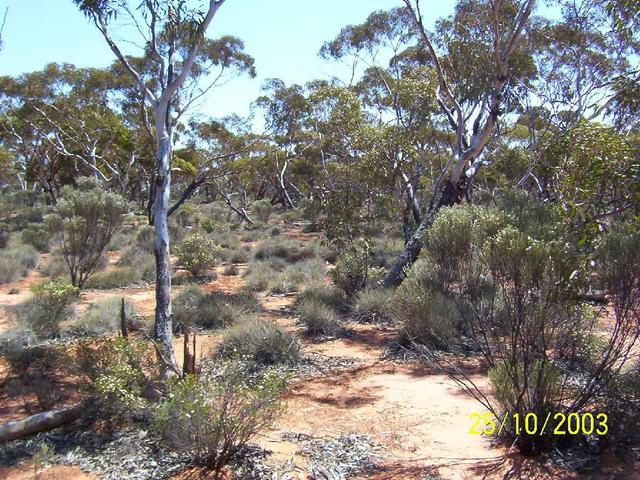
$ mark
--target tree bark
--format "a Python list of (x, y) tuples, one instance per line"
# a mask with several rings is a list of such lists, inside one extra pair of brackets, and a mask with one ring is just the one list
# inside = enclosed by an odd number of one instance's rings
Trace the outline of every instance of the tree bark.
[(171, 156), (171, 137), (165, 126), (163, 119), (166, 108), (159, 106), (156, 115), (158, 120), (157, 125), (157, 134), (160, 135), (157, 158), (157, 169), (154, 208), (155, 248), (156, 272), (156, 301), (154, 334), (155, 340), (159, 342), (164, 362), (175, 368), (162, 368), (164, 377), (171, 375), (171, 371), (177, 369), (173, 346), (171, 288), (171, 272), (168, 223), (168, 215), (170, 196), (171, 174), (170, 166)]
[(32, 434), (57, 427), (71, 422), (79, 418), (84, 410), (82, 403), (77, 405), (70, 406), (39, 413), (20, 420), (10, 421), (0, 425), (0, 442), (10, 441), (16, 439)]
[(406, 243), (403, 251), (393, 265), (382, 282), (385, 287), (399, 286), (406, 276), (406, 271), (417, 259), (423, 246), (423, 237), (425, 233), (431, 226), (438, 212), (442, 207), (454, 205), (460, 202), (465, 195), (469, 183), (465, 181), (456, 186), (451, 181), (447, 181), (444, 185), (441, 194), (437, 200), (431, 204), (428, 212), (411, 237)]
[[(196, 334), (191, 332), (187, 329), (184, 334), (184, 347), (183, 370), (183, 375), (196, 374)], [(190, 346), (190, 340), (194, 343)]]

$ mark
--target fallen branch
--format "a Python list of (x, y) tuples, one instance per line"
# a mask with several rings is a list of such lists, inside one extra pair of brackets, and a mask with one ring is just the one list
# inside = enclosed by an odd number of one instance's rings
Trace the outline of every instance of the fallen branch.
[(58, 427), (71, 422), (79, 418), (85, 409), (84, 404), (79, 404), (71, 406), (65, 407), (36, 414), (20, 420), (10, 421), (0, 425), (0, 442), (5, 442), (43, 431)]

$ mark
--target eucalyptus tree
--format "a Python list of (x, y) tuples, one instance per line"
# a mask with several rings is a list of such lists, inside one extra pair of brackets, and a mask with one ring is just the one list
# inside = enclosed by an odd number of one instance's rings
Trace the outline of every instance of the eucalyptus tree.
[(302, 193), (288, 177), (291, 162), (304, 155), (306, 150), (310, 147), (308, 132), (304, 127), (309, 117), (310, 107), (303, 87), (295, 84), (288, 86), (281, 80), (273, 78), (266, 81), (262, 91), (266, 94), (261, 96), (256, 100), (255, 104), (263, 109), (267, 128), (271, 133), (274, 148), (271, 153), (275, 167), (276, 188), (286, 208), (294, 207), (294, 202), (289, 191), (293, 189), (298, 194)]
[[(114, 54), (134, 81), (141, 95), (143, 116), (147, 106), (151, 112), (146, 126), (154, 133), (155, 167), (152, 184), (153, 195), (152, 218), (155, 230), (156, 283), (156, 306), (154, 335), (160, 345), (159, 351), (167, 374), (176, 369), (172, 340), (171, 273), (169, 245), (168, 212), (170, 207), (172, 155), (176, 124), (189, 108), (198, 103), (226, 74), (246, 72), (255, 76), (252, 58), (242, 52), (244, 45), (238, 38), (228, 36), (215, 40), (205, 37), (205, 33), (225, 0), (199, 1), (195, 5), (179, 0), (147, 0), (136, 2), (121, 0), (73, 0), (76, 4), (93, 22)], [(134, 25), (130, 31), (143, 45), (142, 58), (135, 61), (127, 55), (113, 35), (114, 23)]]
[[(399, 109), (406, 91), (408, 72), (422, 72), (423, 84), (416, 89), (423, 92), (417, 96), (425, 102), (423, 112), (438, 111), (439, 119), (424, 117), (416, 125), (446, 125), (452, 134), (451, 151), (432, 175), (428, 205), (413, 210), (420, 213), (420, 221), (404, 250), (386, 276), (384, 283), (389, 286), (399, 284), (404, 277), (405, 271), (417, 258), (422, 248), (422, 238), (441, 207), (458, 203), (466, 197), (485, 160), (483, 152), (495, 133), (498, 122), (517, 107), (516, 93), (531, 82), (536, 73), (531, 54), (524, 41), (528, 35), (527, 27), (536, 4), (535, 0), (461, 0), (457, 2), (454, 14), (436, 23), (436, 35), (429, 32), (424, 22), (420, 0), (404, 0), (405, 7), (374, 14), (363, 25), (347, 27), (335, 41), (324, 46), (323, 52), (337, 59), (354, 52), (360, 60), (365, 53), (370, 59), (384, 48), (392, 52), (391, 68), (382, 70), (377, 63), (369, 63), (370, 71), (387, 91), (388, 98), (399, 127), (415, 108)], [(389, 82), (396, 68), (395, 86)]]

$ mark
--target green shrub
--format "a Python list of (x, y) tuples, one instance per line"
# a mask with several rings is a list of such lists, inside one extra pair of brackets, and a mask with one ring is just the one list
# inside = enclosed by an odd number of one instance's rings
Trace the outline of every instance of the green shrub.
[(89, 289), (111, 289), (128, 287), (136, 284), (140, 282), (140, 272), (135, 267), (118, 267), (107, 271), (95, 273), (86, 283), (85, 287)]
[(300, 321), (305, 327), (307, 334), (313, 336), (323, 335), (336, 336), (341, 330), (340, 322), (337, 315), (334, 310), (318, 300), (314, 298), (309, 298), (301, 302), (296, 305), (295, 309)]
[(26, 273), (26, 269), (22, 266), (18, 260), (2, 252), (0, 255), (0, 284), (6, 284), (14, 282), (18, 280), (22, 276)]
[(321, 212), (321, 208), (319, 204), (311, 200), (305, 198), (300, 201), (298, 207), (301, 213), (303, 218), (308, 221), (312, 224), (316, 224), (319, 218)]
[(49, 250), (50, 234), (45, 228), (40, 225), (35, 224), (21, 231), (21, 239), (22, 243), (32, 246), (40, 252), (46, 252)]
[(316, 284), (304, 289), (296, 298), (294, 305), (296, 309), (298, 305), (312, 299), (317, 301), (327, 306), (336, 312), (340, 312), (345, 309), (346, 299), (343, 293), (333, 286), (321, 284)]
[(315, 259), (301, 261), (291, 265), (287, 265), (282, 272), (275, 272), (269, 282), (269, 288), (272, 293), (288, 293), (298, 291), (304, 286), (322, 283), (324, 279), (325, 267), (323, 263)]
[(39, 252), (32, 246), (21, 243), (14, 237), (9, 243), (7, 248), (0, 253), (0, 258), (12, 258), (18, 265), (19, 276), (24, 276), (28, 271), (36, 266), (40, 257)]
[(59, 279), (68, 275), (68, 267), (59, 249), (55, 249), (49, 253), (48, 257), (41, 265), (39, 269), (42, 273), (51, 279)]
[[(97, 336), (116, 331), (121, 330), (121, 298), (117, 297), (110, 297), (92, 304), (89, 308), (75, 323), (72, 329), (73, 333), (80, 336)], [(139, 318), (137, 310), (131, 302), (125, 300), (125, 316), (128, 328), (132, 330), (140, 329), (142, 325), (141, 319)]]
[(238, 275), (238, 269), (236, 265), (234, 264), (230, 264), (224, 267), (224, 275), (230, 276), (234, 276)]
[(223, 250), (213, 240), (208, 237), (198, 234), (194, 234), (182, 242), (180, 246), (176, 251), (179, 262), (195, 276), (198, 276), (202, 271), (211, 267), (215, 264), (216, 259)]
[(106, 191), (92, 179), (84, 178), (77, 181), (77, 187), (66, 186), (61, 190), (60, 198), (51, 214), (45, 216), (45, 222), (48, 229), (60, 243), (64, 258), (68, 266), (72, 284), (82, 289), (86, 281), (101, 267), (101, 258), (113, 236), (123, 222), (125, 214), (128, 210), (128, 204), (122, 196)]
[(234, 294), (226, 294), (216, 291), (206, 293), (199, 287), (195, 285), (186, 285), (174, 300), (174, 320), (176, 328), (182, 328), (195, 326), (209, 329), (226, 327), (245, 319), (253, 317), (256, 312), (260, 310), (260, 304), (251, 292), (244, 291)]
[(262, 199), (253, 203), (252, 207), (258, 220), (265, 224), (268, 224), (269, 219), (274, 210), (273, 204), (272, 206), (270, 202), (266, 200)]
[(335, 285), (344, 292), (349, 298), (357, 292), (363, 289), (366, 285), (367, 281), (368, 266), (366, 257), (352, 252), (344, 252), (337, 257), (336, 261), (335, 268), (330, 271), (329, 275)]
[(200, 223), (204, 231), (208, 233), (215, 233), (213, 232), (219, 233), (224, 232), (229, 230), (229, 224), (225, 222), (218, 220), (207, 218)]
[(317, 249), (315, 244), (304, 244), (297, 240), (275, 237), (270, 239), (260, 242), (255, 249), (254, 256), (255, 260), (265, 260), (273, 258), (279, 258), (288, 262), (292, 263), (307, 259), (312, 258), (317, 256)]
[(213, 471), (213, 478), (220, 478), (223, 467), (231, 461), (260, 432), (270, 427), (281, 411), (281, 399), (286, 383), (279, 375), (266, 373), (258, 377), (254, 375), (250, 379), (240, 366), (228, 364), (218, 376), (192, 376), (170, 383), (169, 396), (154, 408), (154, 424), (170, 447), (182, 454), (188, 454), (197, 464), (205, 466)]
[(396, 291), (390, 302), (389, 309), (392, 318), (402, 325), (400, 340), (402, 344), (409, 345), (413, 343), (444, 348), (448, 345), (448, 341), (459, 329), (459, 318), (453, 301), (445, 297), (443, 293), (437, 289), (433, 282), (434, 272), (422, 259), (413, 266), (411, 274)]
[(94, 400), (93, 405), (99, 418), (105, 419), (111, 425), (130, 420), (135, 413), (144, 411), (149, 407), (144, 394), (150, 384), (150, 377), (157, 374), (157, 369), (154, 363), (155, 355), (151, 344), (145, 341), (121, 337), (100, 337), (89, 339), (82, 339), (72, 344), (68, 353), (69, 363), (75, 366), (76, 374), (80, 380), (80, 387), (90, 394)]
[(252, 262), (244, 276), (246, 286), (251, 290), (256, 291), (264, 291), (268, 289), (274, 275), (278, 273), (270, 262), (262, 261), (258, 262)]
[(292, 364), (298, 361), (300, 353), (300, 345), (295, 335), (287, 332), (275, 323), (262, 320), (251, 319), (243, 321), (227, 330), (224, 335), (218, 350), (219, 354), (224, 357), (239, 357), (252, 362), (256, 365), (269, 365), (283, 363)]
[(70, 318), (73, 314), (72, 306), (77, 297), (79, 292), (78, 288), (61, 281), (54, 281), (42, 284), (33, 287), (34, 296), (16, 307), (15, 314), (18, 320), (19, 325), (34, 332), (37, 338), (48, 338), (60, 336), (60, 326), (61, 322)]
[(394, 291), (390, 289), (376, 288), (366, 289), (358, 293), (353, 300), (351, 307), (351, 315), (356, 321), (365, 322), (384, 322), (389, 320), (391, 316), (391, 301)]

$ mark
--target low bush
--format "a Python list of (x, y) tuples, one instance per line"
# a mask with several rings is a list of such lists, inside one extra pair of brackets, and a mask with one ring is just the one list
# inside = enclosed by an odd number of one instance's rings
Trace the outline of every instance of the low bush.
[(317, 299), (309, 298), (301, 302), (296, 305), (295, 309), (300, 321), (304, 326), (307, 334), (311, 336), (325, 335), (332, 336), (336, 336), (341, 330), (339, 319), (335, 311)]
[(60, 345), (51, 344), (34, 344), (25, 340), (23, 332), (13, 332), (3, 335), (0, 350), (8, 364), (9, 370), (5, 383), (6, 387), (13, 390), (12, 396), (22, 396), (27, 413), (36, 413), (31, 410), (29, 404), (33, 395), (37, 401), (38, 411), (46, 411), (59, 406), (62, 396), (62, 392), (59, 386), (60, 381), (55, 372), (63, 365), (64, 351)]
[(268, 200), (261, 199), (253, 203), (252, 207), (255, 214), (259, 221), (265, 224), (268, 224), (269, 219), (274, 210), (273, 206)]
[(234, 264), (230, 264), (226, 266), (225, 267), (223, 273), (228, 276), (234, 276), (238, 275), (238, 269), (236, 265)]
[(324, 281), (325, 267), (321, 261), (314, 259), (309, 259), (286, 266), (283, 271), (275, 273), (269, 282), (269, 288), (272, 293), (288, 293), (298, 291), (306, 285), (320, 284)]
[(434, 273), (424, 261), (419, 261), (412, 267), (412, 273), (397, 290), (389, 303), (389, 312), (392, 319), (402, 325), (400, 336), (400, 344), (409, 345), (414, 343), (442, 348), (449, 344), (449, 340), (456, 332), (459, 325), (458, 315), (455, 309), (455, 304), (433, 285), (433, 277)]
[(390, 320), (391, 316), (391, 298), (395, 292), (391, 289), (375, 288), (370, 288), (359, 292), (356, 295), (351, 306), (351, 315), (356, 321), (363, 322), (384, 322)]
[[(109, 297), (93, 304), (89, 308), (84, 314), (80, 316), (73, 326), (72, 331), (75, 335), (82, 336), (97, 336), (116, 331), (121, 329), (121, 297)], [(134, 330), (140, 329), (143, 324), (134, 305), (125, 299), (125, 316), (128, 328)]]
[(49, 252), (50, 234), (42, 225), (34, 224), (23, 230), (20, 235), (22, 243), (33, 246), (37, 250), (40, 252)]
[(228, 357), (238, 357), (252, 362), (257, 366), (278, 364), (282, 363), (291, 364), (298, 362), (300, 354), (300, 345), (295, 335), (287, 332), (275, 323), (262, 320), (251, 319), (243, 321), (227, 330), (218, 349), (219, 356)]
[(174, 321), (177, 329), (189, 328), (194, 326), (208, 329), (221, 328), (234, 324), (242, 320), (253, 317), (260, 309), (260, 304), (251, 292), (245, 290), (235, 294), (227, 294), (217, 291), (206, 293), (199, 287), (195, 285), (186, 285), (174, 301)]
[(154, 408), (154, 424), (169, 446), (180, 453), (189, 455), (196, 463), (212, 470), (214, 479), (221, 478), (223, 467), (232, 461), (256, 435), (271, 426), (281, 411), (281, 397), (287, 384), (279, 375), (267, 373), (249, 378), (240, 366), (231, 363), (225, 366), (221, 373), (215, 377), (207, 376), (192, 376), (170, 383), (169, 396)]
[(78, 288), (61, 281), (54, 281), (34, 286), (33, 288), (34, 296), (16, 307), (15, 314), (20, 326), (32, 331), (37, 338), (47, 338), (58, 337), (60, 334), (61, 322), (70, 318), (74, 315), (73, 304), (77, 297), (79, 292)]
[(182, 243), (176, 250), (176, 254), (181, 265), (188, 269), (191, 274), (198, 277), (203, 271), (211, 267), (215, 264), (217, 258), (222, 251), (221, 247), (216, 244), (211, 238), (198, 234), (194, 234), (182, 242)]
[(265, 260), (273, 258), (279, 258), (288, 262), (292, 263), (315, 257), (318, 255), (316, 244), (305, 244), (297, 240), (290, 239), (279, 237), (274, 237), (260, 242), (255, 249), (254, 256), (255, 260)]
[(67, 277), (69, 272), (68, 267), (59, 249), (54, 249), (49, 254), (46, 260), (39, 266), (39, 270), (52, 280)]
[(229, 224), (223, 221), (219, 220), (208, 218), (201, 222), (201, 226), (204, 231), (208, 233), (221, 233), (229, 230)]
[(257, 262), (252, 262), (244, 276), (246, 286), (251, 290), (256, 291), (264, 291), (268, 289), (270, 284), (273, 279), (274, 275), (278, 273), (270, 262), (262, 261)]
[(298, 305), (312, 299), (317, 301), (327, 306), (336, 312), (340, 312), (345, 310), (346, 303), (346, 299), (343, 293), (339, 290), (336, 287), (322, 284), (312, 285), (302, 291), (296, 298), (294, 305), (296, 309)]
[(110, 427), (122, 422), (131, 420), (134, 415), (143, 414), (148, 407), (145, 395), (158, 372), (153, 348), (149, 342), (123, 337), (100, 337), (96, 339), (82, 339), (74, 343), (67, 353), (70, 364), (74, 365), (76, 374), (80, 381), (81, 388), (93, 396), (93, 405), (99, 418), (106, 420)]
[(95, 274), (87, 280), (85, 287), (89, 289), (111, 289), (127, 287), (138, 283), (141, 281), (139, 269), (132, 267), (117, 267), (107, 271), (99, 272)]
[(0, 284), (6, 284), (14, 282), (20, 279), (26, 272), (24, 268), (18, 260), (2, 252), (0, 255)]
[(368, 266), (367, 253), (360, 254), (356, 252), (351, 252), (347, 251), (340, 254), (336, 259), (335, 268), (330, 271), (329, 275), (335, 285), (344, 292), (348, 297), (352, 297), (355, 293), (365, 288), (367, 282)]

